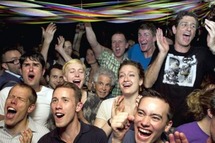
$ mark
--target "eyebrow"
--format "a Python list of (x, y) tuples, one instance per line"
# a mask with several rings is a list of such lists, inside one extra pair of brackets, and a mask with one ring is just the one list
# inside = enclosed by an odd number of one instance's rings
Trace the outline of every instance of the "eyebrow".
[[(162, 115), (155, 113), (151, 113), (153, 114), (150, 114), (150, 116), (152, 115), (155, 116), (153, 115), (158, 116), (162, 119), (163, 118)], [(145, 113), (145, 110), (138, 108), (137, 111), (141, 111)]]

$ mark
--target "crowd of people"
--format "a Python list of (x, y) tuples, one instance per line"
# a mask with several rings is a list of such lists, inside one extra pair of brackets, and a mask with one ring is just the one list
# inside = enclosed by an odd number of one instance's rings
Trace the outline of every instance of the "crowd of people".
[[(116, 31), (111, 37), (111, 47), (107, 47), (101, 44), (98, 39), (91, 23), (77, 23), (73, 40), (67, 39), (61, 35), (56, 35), (57, 25), (53, 23), (48, 24), (47, 27), (42, 27), (42, 40), (38, 47), (26, 52), (22, 46), (15, 44), (9, 44), (3, 47), (1, 55), (0, 96), (0, 142), (41, 143), (59, 143), (64, 142), (73, 143), (144, 143), (211, 143), (215, 142), (215, 56), (215, 21), (205, 19), (204, 26), (208, 34), (205, 40), (204, 46), (192, 45), (199, 26), (199, 21), (195, 13), (187, 11), (180, 11), (175, 18), (175, 22), (172, 26), (173, 37), (165, 37), (162, 30), (151, 22), (143, 22), (137, 30), (138, 42), (131, 44), (123, 32)], [(85, 48), (85, 57), (80, 56), (81, 41), (84, 37), (89, 43)], [(48, 58), (50, 54), (54, 55), (55, 59)], [(54, 50), (50, 50), (52, 45)]]

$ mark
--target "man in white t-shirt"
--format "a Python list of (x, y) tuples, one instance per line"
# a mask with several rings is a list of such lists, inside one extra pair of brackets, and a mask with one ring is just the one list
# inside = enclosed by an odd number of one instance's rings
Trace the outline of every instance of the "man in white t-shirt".
[[(26, 52), (26, 53), (22, 55), (20, 59), (21, 71), (24, 83), (30, 86), (36, 91), (37, 95), (36, 109), (30, 115), (33, 119), (33, 120), (42, 125), (48, 126), (47, 125), (47, 121), (49, 117), (50, 113), (50, 104), (52, 96), (53, 90), (44, 86), (40, 84), (40, 80), (42, 77), (45, 71), (45, 62), (44, 58), (40, 53), (36, 52)], [(4, 117), (4, 105), (10, 89), (11, 89), (11, 87), (7, 87), (0, 91), (0, 119), (2, 120)]]

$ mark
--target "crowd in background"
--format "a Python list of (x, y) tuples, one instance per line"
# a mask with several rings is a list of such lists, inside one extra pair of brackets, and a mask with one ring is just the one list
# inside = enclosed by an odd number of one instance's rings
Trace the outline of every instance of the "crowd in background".
[(10, 141), (10, 139), (23, 143), (38, 142), (84, 142), (101, 143), (110, 142), (114, 143), (153, 142), (167, 142), (174, 143), (175, 138), (184, 143), (207, 142), (213, 142), (215, 134), (214, 116), (215, 84), (215, 22), (211, 20), (205, 19), (203, 28), (199, 23), (197, 16), (193, 12), (180, 11), (172, 25), (159, 27), (159, 23), (143, 21), (139, 22), (137, 27), (129, 29), (128, 25), (119, 29), (98, 29), (98, 23), (76, 23), (75, 27), (67, 28), (63, 33), (59, 32), (60, 25), (53, 23), (46, 24), (40, 28), (41, 37), (36, 37), (40, 42), (34, 45), (29, 43), (35, 39), (32, 34), (27, 45), (21, 42), (19, 38), (3, 43), (1, 49), (0, 104), (0, 129), (2, 141)]

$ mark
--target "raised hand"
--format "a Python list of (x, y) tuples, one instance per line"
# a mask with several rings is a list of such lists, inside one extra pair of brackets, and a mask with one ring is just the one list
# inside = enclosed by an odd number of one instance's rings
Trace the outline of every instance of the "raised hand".
[(20, 143), (31, 143), (33, 135), (32, 131), (30, 130), (32, 129), (27, 128), (29, 129), (27, 129), (22, 132), (21, 131), (21, 135), (19, 139)]
[(123, 98), (125, 97), (121, 96), (117, 98), (114, 102), (112, 109), (111, 128), (112, 126), (113, 132), (112, 143), (117, 143), (122, 142), (123, 139), (126, 133), (129, 129), (130, 125), (130, 122), (134, 120), (134, 117), (132, 116), (128, 116), (130, 115), (126, 112), (124, 112), (124, 104), (123, 106), (122, 101), (125, 99)]
[(175, 132), (173, 133), (175, 134), (169, 134), (169, 142), (168, 141), (164, 143), (188, 143), (189, 143), (185, 135), (183, 135), (185, 134), (177, 131)]
[(214, 54), (215, 52), (215, 22), (211, 21), (207, 19), (205, 21), (205, 27), (208, 32), (207, 40), (207, 44), (210, 49)]
[(169, 50), (169, 45), (167, 41), (166, 37), (163, 36), (163, 32), (162, 29), (158, 28), (157, 30), (156, 37), (158, 47), (160, 52), (166, 55)]
[(60, 53), (64, 51), (63, 46), (63, 45), (65, 41), (64, 37), (62, 36), (60, 36), (56, 39), (58, 40), (58, 44), (55, 45), (55, 50), (59, 52)]
[(57, 29), (56, 25), (54, 23), (50, 23), (46, 28), (46, 29), (42, 27), (41, 26), (42, 30), (42, 35), (44, 39), (45, 42), (50, 43), (51, 43), (51, 42), (53, 39), (55, 33)]

